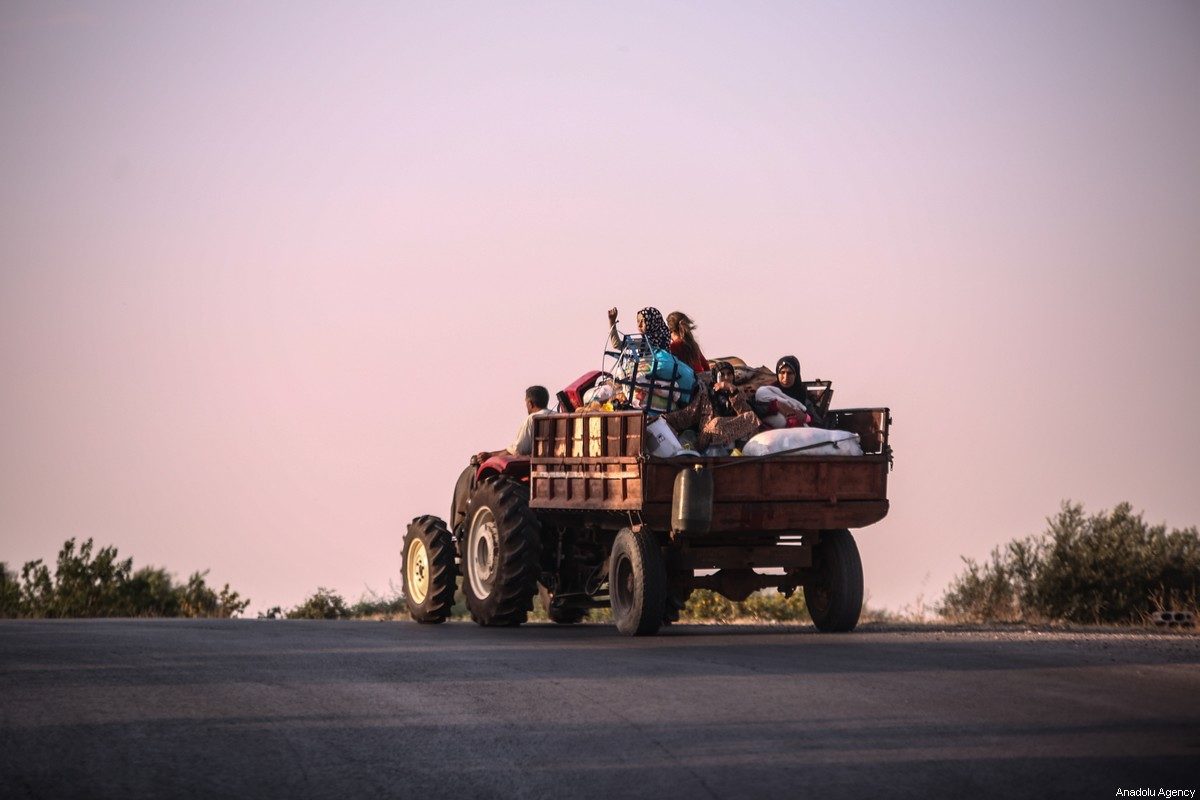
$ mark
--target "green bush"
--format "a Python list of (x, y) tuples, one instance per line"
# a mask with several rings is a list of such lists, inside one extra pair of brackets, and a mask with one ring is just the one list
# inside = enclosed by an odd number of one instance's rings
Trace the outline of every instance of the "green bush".
[(282, 617), (290, 619), (379, 619), (388, 620), (408, 615), (408, 611), (404, 596), (393, 589), (389, 595), (380, 595), (368, 588), (362, 597), (351, 606), (339, 593), (325, 587), (319, 588), (300, 604), (287, 611), (282, 611), (278, 605), (259, 615), (259, 619), (277, 619)]
[(186, 585), (175, 585), (170, 575), (161, 568), (145, 567), (134, 572), (131, 557), (121, 560), (115, 547), (105, 547), (94, 553), (93, 539), (88, 539), (76, 548), (76, 539), (66, 540), (58, 555), (53, 575), (41, 559), (25, 563), (19, 578), (0, 563), (0, 616), (45, 618), (139, 616), (235, 617), (242, 613), (249, 603), (226, 585), (217, 593), (207, 586), (204, 573), (194, 573)]
[(317, 591), (299, 605), (286, 612), (285, 616), (289, 619), (345, 619), (351, 617), (350, 610), (343, 598), (335, 592), (324, 587), (318, 587)]
[(680, 615), (681, 621), (710, 622), (730, 622), (736, 620), (747, 620), (777, 622), (809, 621), (810, 619), (801, 590), (787, 597), (775, 590), (757, 591), (744, 601), (738, 602), (732, 601), (710, 590), (701, 589), (693, 591)]
[(350, 617), (357, 619), (376, 619), (389, 620), (408, 616), (408, 609), (404, 595), (392, 586), (388, 595), (381, 595), (368, 588), (364, 594), (349, 610)]
[(1082, 623), (1123, 623), (1139, 621), (1152, 611), (1163, 608), (1196, 607), (1200, 576), (1200, 538), (1195, 527), (1167, 532), (1165, 526), (1150, 526), (1124, 502), (1110, 511), (1087, 516), (1081, 505), (1065, 502), (1057, 515), (1047, 519), (1048, 527), (1043, 533), (1013, 541), (993, 551), (990, 560), (981, 564), (965, 558), (966, 570), (949, 586), (937, 611), (949, 618), (967, 621), (1064, 621)]
[(21, 600), (21, 586), (16, 574), (9, 570), (6, 562), (0, 562), (0, 618), (11, 618), (20, 616)]
[(182, 616), (191, 617), (229, 617), (243, 612), (250, 600), (240, 600), (239, 593), (231, 590), (227, 583), (219, 592), (214, 592), (205, 582), (206, 571), (191, 574), (181, 598)]

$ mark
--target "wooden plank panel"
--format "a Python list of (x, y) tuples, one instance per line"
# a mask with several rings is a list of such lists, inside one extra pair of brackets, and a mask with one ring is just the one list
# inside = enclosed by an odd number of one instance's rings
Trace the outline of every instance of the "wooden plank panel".
[[(811, 501), (883, 499), (886, 495), (886, 479), (888, 466), (884, 457), (811, 457), (751, 462), (714, 470), (714, 498), (716, 502)], [(646, 496), (653, 502), (670, 502), (675, 474), (693, 461), (676, 464), (665, 460), (652, 460), (646, 463)], [(719, 464), (728, 460), (714, 459), (705, 462)]]
[(596, 458), (604, 456), (603, 447), (603, 420), (598, 416), (591, 416), (587, 418), (588, 430), (588, 441), (587, 456), (591, 458)]
[[(864, 527), (885, 518), (889, 503), (885, 500), (840, 502), (834, 504), (815, 502), (768, 502), (715, 504), (713, 511), (712, 533), (734, 533), (744, 531), (798, 532), (812, 530)], [(670, 502), (645, 502), (642, 507), (642, 518), (649, 527), (666, 531), (670, 525)]]

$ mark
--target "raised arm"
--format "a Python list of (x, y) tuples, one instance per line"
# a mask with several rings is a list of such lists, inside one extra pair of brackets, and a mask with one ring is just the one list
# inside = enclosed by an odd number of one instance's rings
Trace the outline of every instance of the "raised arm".
[(611, 350), (619, 350), (621, 346), (623, 338), (624, 338), (616, 328), (618, 313), (618, 309), (615, 307), (609, 309), (607, 313), (609, 326), (609, 345)]

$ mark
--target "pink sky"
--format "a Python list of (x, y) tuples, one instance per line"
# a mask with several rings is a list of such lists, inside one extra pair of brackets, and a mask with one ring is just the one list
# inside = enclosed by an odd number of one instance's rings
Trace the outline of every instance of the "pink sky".
[(891, 516), (858, 535), (872, 605), (934, 602), (961, 564), (1012, 538), (1038, 532), (1066, 497), (1098, 510), (1128, 499), (1153, 522), (1200, 524), (1200, 415), (1190, 407), (1200, 393), (1200, 8), (1184, 2), (962, 4), (644, 3), (4, 3), (0, 12), (0, 560), (51, 559), (66, 537), (88, 537), (181, 575), (204, 568), (254, 600), (250, 611), (296, 603), (321, 584), (352, 598), (398, 583), (400, 536), (412, 516), (447, 512), (453, 481), (470, 452), (507, 444), (521, 418), (523, 387), (540, 382), (555, 390), (600, 362), (606, 307), (683, 309), (697, 319), (703, 350), (767, 364), (796, 353), (807, 376), (835, 380), (836, 406), (891, 405), (895, 420)]

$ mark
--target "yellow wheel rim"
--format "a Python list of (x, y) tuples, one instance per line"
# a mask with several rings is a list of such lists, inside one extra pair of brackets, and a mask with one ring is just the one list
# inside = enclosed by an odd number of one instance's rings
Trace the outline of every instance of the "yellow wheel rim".
[(430, 581), (430, 574), (428, 553), (424, 543), (421, 539), (414, 538), (409, 545), (406, 560), (406, 584), (409, 596), (417, 605), (423, 603), (429, 593)]

